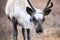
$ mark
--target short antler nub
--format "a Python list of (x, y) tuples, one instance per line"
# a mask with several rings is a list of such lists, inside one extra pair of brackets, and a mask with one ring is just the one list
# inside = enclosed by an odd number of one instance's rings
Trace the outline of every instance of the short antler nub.
[[(53, 3), (51, 2), (51, 0), (48, 0), (46, 7), (44, 8), (44, 11), (46, 8), (52, 8), (53, 7)], [(51, 5), (49, 6), (49, 3), (51, 2)], [(49, 7), (48, 6), (49, 6)]]
[(50, 7), (47, 8), (52, 8), (53, 7), (53, 3), (51, 1), (51, 3)]

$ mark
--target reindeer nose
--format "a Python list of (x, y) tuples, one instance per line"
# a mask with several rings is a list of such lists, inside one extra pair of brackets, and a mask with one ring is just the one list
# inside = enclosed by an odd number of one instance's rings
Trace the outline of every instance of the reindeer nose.
[(41, 25), (37, 25), (39, 26), (36, 28), (36, 33), (43, 33), (43, 29), (42, 29)]
[(43, 30), (39, 28), (37, 28), (36, 31), (36, 33), (43, 33)]

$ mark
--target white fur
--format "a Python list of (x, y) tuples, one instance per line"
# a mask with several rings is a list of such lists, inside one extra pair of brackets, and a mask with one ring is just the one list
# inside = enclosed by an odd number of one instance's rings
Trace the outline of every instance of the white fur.
[(30, 20), (31, 16), (26, 12), (26, 8), (27, 6), (30, 7), (27, 1), (28, 0), (8, 0), (6, 5), (6, 9), (5, 10), (7, 16), (8, 14), (11, 20), (13, 16), (17, 19), (19, 24), (22, 24), (24, 28), (29, 29), (33, 28), (34, 27), (33, 22), (30, 22)]
[(40, 9), (36, 9), (36, 11), (34, 15), (34, 16), (37, 20), (40, 19), (42, 20), (44, 16), (43, 13), (45, 13), (41, 10)]
[(36, 14), (34, 15), (37, 20), (39, 19), (43, 19), (43, 14)]

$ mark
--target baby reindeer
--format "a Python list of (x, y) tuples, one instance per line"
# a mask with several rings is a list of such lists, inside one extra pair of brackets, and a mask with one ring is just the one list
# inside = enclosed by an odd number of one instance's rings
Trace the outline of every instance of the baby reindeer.
[[(37, 9), (33, 7), (29, 0), (8, 0), (6, 6), (5, 11), (6, 15), (13, 24), (14, 31), (13, 32), (13, 39), (16, 40), (17, 40), (18, 33), (17, 26), (18, 25), (22, 26), (22, 32), (24, 40), (26, 40), (26, 31), (27, 33), (27, 39), (30, 40), (31, 40), (31, 37), (30, 30), (34, 28), (34, 25), (36, 25), (36, 32), (39, 33), (43, 32), (42, 27), (42, 23), (43, 23), (45, 18), (43, 18), (51, 12), (51, 9), (53, 5), (54, 4), (50, 1), (52, 0), (49, 0), (46, 6), (43, 10)], [(48, 6), (50, 2), (51, 2), (51, 6)]]

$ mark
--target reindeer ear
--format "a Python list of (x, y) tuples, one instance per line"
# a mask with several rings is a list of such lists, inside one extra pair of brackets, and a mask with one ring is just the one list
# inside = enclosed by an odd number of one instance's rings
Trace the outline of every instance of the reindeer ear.
[(46, 15), (50, 14), (51, 10), (52, 9), (48, 8), (44, 10), (44, 15)]
[(26, 10), (29, 15), (32, 15), (33, 10), (31, 8), (27, 7), (26, 6)]

